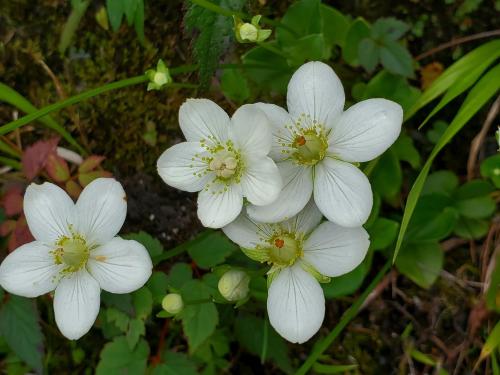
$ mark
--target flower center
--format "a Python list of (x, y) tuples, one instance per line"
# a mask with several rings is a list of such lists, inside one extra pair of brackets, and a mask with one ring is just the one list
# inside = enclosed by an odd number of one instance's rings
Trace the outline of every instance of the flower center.
[(272, 262), (279, 265), (288, 266), (292, 265), (295, 261), (301, 254), (301, 249), (300, 242), (290, 235), (285, 234), (283, 235), (276, 236), (271, 239), (271, 245), (269, 253), (269, 257)]
[(222, 150), (215, 153), (212, 159), (209, 164), (209, 169), (215, 172), (217, 176), (223, 179), (227, 179), (233, 176), (236, 172), (239, 164), (237, 155), (230, 151)]
[(57, 264), (64, 264), (68, 267), (63, 271), (72, 272), (78, 271), (81, 268), (86, 264), (89, 257), (90, 252), (85, 240), (82, 237), (76, 236), (71, 238), (65, 237), (63, 238), (57, 243), (58, 247), (54, 252), (55, 259)]
[(328, 145), (326, 138), (323, 134), (319, 134), (313, 129), (308, 129), (303, 134), (297, 135), (292, 146), (297, 150), (293, 155), (299, 164), (314, 165), (323, 159), (325, 156)]

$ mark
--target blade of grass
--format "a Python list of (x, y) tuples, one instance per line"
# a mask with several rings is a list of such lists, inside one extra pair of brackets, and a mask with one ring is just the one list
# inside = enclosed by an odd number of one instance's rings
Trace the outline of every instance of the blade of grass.
[(482, 77), (469, 93), (455, 117), (435, 146), (414, 183), (411, 189), (407, 199), (393, 258), (395, 260), (402, 245), (407, 228), (429, 172), (432, 164), (435, 158), (438, 154), (476, 113), (497, 93), (500, 88), (500, 65), (497, 65)]
[(13, 168), (17, 170), (21, 170), (22, 167), (20, 162), (16, 160), (9, 158), (0, 156), (0, 163)]

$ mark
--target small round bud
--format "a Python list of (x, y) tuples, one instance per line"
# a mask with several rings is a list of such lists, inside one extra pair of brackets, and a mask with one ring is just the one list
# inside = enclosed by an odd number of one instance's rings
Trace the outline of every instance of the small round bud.
[(257, 27), (249, 23), (243, 23), (239, 28), (239, 33), (242, 40), (245, 41), (256, 42), (258, 38), (258, 31)]
[(218, 285), (218, 289), (222, 296), (227, 300), (232, 302), (241, 300), (247, 297), (249, 290), (249, 286), (250, 278), (244, 271), (238, 270), (233, 269), (226, 272), (220, 279)]
[(180, 295), (176, 293), (170, 293), (165, 296), (162, 301), (162, 308), (166, 311), (171, 314), (176, 314), (183, 310), (184, 304), (181, 295)]

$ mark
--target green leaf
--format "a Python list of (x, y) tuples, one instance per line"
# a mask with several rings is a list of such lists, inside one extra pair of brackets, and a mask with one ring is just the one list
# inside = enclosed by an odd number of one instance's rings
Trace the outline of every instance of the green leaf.
[(115, 324), (117, 328), (119, 328), (121, 332), (126, 332), (127, 329), (129, 324), (130, 319), (128, 315), (121, 311), (114, 308), (108, 308), (106, 311), (106, 317), (108, 322), (111, 322)]
[(441, 170), (433, 173), (429, 175), (422, 190), (422, 195), (426, 195), (435, 193), (442, 194), (452, 197), (451, 196), (458, 186), (459, 182), (458, 177), (452, 172), (448, 170)]
[(352, 371), (356, 370), (356, 369), (360, 366), (356, 364), (348, 365), (330, 365), (322, 364), (317, 362), (313, 365), (313, 369), (314, 373), (321, 374), (348, 374)]
[(63, 54), (69, 46), (74, 35), (80, 23), (81, 19), (84, 15), (91, 0), (79, 0), (77, 1), (72, 1), (72, 10), (64, 26), (60, 39), (58, 47), (59, 53)]
[(434, 122), (431, 129), (427, 130), (426, 135), (430, 142), (434, 144), (436, 144), (447, 129), (448, 125), (449, 124), (444, 121), (440, 120)]
[(500, 88), (500, 64), (485, 74), (469, 93), (457, 114), (443, 135), (433, 149), (430, 155), (413, 185), (408, 196), (406, 205), (402, 220), (394, 255), (395, 260), (399, 250), (403, 241), (407, 227), (412, 215), (430, 169), (433, 161), (437, 155), (444, 147), (460, 130), (483, 106)]
[(482, 176), (486, 178), (490, 178), (494, 184), (497, 189), (500, 188), (500, 154), (496, 154), (486, 159), (481, 163), (480, 170)]
[(491, 274), (490, 285), (487, 291), (486, 296), (486, 302), (488, 309), (493, 311), (500, 312), (500, 256), (500, 252), (496, 252), (493, 269), (493, 271)]
[(460, 217), (458, 220), (454, 229), (454, 233), (459, 236), (466, 239), (479, 239), (485, 236), (488, 232), (490, 224), (488, 220), (483, 220), (471, 219), (464, 217)]
[(307, 60), (324, 60), (329, 58), (329, 53), (326, 47), (323, 35), (321, 34), (311, 34), (298, 39), (296, 39), (294, 43), (284, 48), (285, 51), (291, 61), (291, 65), (295, 65), (297, 66), (303, 64)]
[(123, 16), (125, 12), (124, 6), (125, 8), (125, 1), (121, 0), (106, 0), (106, 6), (109, 19), (111, 25), (114, 32), (118, 31), (120, 27)]
[(143, 320), (139, 319), (132, 319), (129, 323), (128, 330), (126, 334), (126, 339), (128, 344), (131, 349), (133, 349), (139, 341), (140, 337), (145, 335), (145, 324)]
[(176, 263), (171, 269), (168, 275), (168, 286), (178, 290), (183, 287), (183, 285), (192, 280), (192, 269), (188, 264), (184, 263)]
[(399, 161), (395, 153), (392, 149), (389, 149), (381, 156), (371, 175), (371, 179), (373, 190), (381, 195), (383, 199), (391, 201), (398, 195), (401, 189), (403, 177)]
[(454, 205), (462, 216), (473, 219), (481, 219), (488, 218), (496, 211), (496, 204), (493, 198), (489, 195), (494, 189), (487, 181), (474, 180), (476, 181), (471, 181), (459, 187), (454, 195), (455, 203)]
[(163, 246), (159, 240), (153, 237), (149, 234), (143, 231), (136, 233), (132, 233), (124, 235), (123, 238), (129, 240), (134, 240), (142, 244), (148, 251), (151, 257), (153, 258), (163, 253), (164, 249)]
[(116, 337), (112, 342), (106, 344), (101, 352), (99, 362), (96, 371), (96, 375), (112, 375), (135, 374), (145, 374), (147, 361), (149, 354), (149, 346), (144, 340), (140, 340), (134, 349), (131, 349), (125, 336)]
[(221, 88), (225, 96), (230, 99), (240, 104), (246, 101), (250, 97), (250, 92), (247, 80), (240, 69), (225, 69), (222, 74), (221, 79)]
[[(268, 88), (279, 93), (286, 93), (288, 83), (294, 71), (294, 69), (289, 66), (286, 59), (282, 56), (276, 54), (262, 47), (255, 47), (242, 56), (245, 67), (245, 71), (248, 77), (263, 88)], [(276, 43), (274, 42), (266, 43), (272, 47), (276, 47)]]
[(408, 244), (403, 247), (396, 261), (396, 266), (400, 272), (416, 283), (418, 285), (424, 288), (429, 288), (435, 281), (441, 272), (443, 264), (443, 252), (438, 243), (434, 242), (420, 242), (418, 243)]
[(247, 313), (241, 312), (238, 316), (235, 322), (235, 335), (241, 346), (253, 354), (260, 357), (262, 353), (264, 345), (267, 349), (266, 359), (273, 362), (286, 373), (292, 373), (291, 362), (288, 353), (288, 348), (285, 342), (272, 328), (268, 327), (266, 337), (265, 330), (265, 323), (263, 319)]
[(365, 38), (359, 43), (358, 50), (358, 56), (359, 62), (363, 67), (366, 71), (371, 72), (375, 69), (379, 61), (380, 53), (380, 48), (373, 39), (369, 38)]
[(325, 298), (329, 299), (336, 298), (352, 294), (359, 288), (360, 288), (366, 276), (371, 264), (371, 256), (367, 256), (364, 261), (353, 270), (346, 274), (336, 277), (332, 277), (329, 283), (320, 284), (324, 292)]
[(451, 207), (453, 203), (449, 197), (439, 194), (429, 194), (421, 197), (416, 207), (408, 229), (406, 241), (412, 243), (424, 241), (439, 241), (450, 235), (455, 227), (459, 215), (455, 208)]
[(481, 351), (480, 360), (481, 360), (485, 358), (491, 354), (500, 344), (500, 321), (498, 321), (493, 329), (490, 333)]
[(145, 41), (144, 28), (144, 4), (143, 0), (138, 0), (138, 4), (136, 10), (134, 20), (134, 28), (141, 44), (144, 45)]
[[(320, 0), (299, 0), (289, 7), (281, 20), (281, 24), (285, 25), (289, 28), (280, 27), (276, 28), (276, 38), (281, 47), (293, 46), (298, 38), (313, 34), (321, 33), (322, 29), (322, 19), (320, 13)], [(289, 29), (294, 30), (293, 34)]]
[(387, 70), (383, 70), (375, 75), (365, 87), (361, 100), (372, 98), (383, 98), (397, 102), (402, 106), (404, 111), (413, 105), (420, 95), (420, 90), (415, 87), (410, 85), (405, 77), (389, 73)]
[(209, 269), (224, 262), (226, 258), (230, 256), (238, 247), (220, 232), (215, 231), (200, 241), (188, 248), (188, 253), (200, 268)]
[(169, 351), (165, 351), (162, 355), (163, 360), (165, 363), (159, 365), (154, 368), (152, 375), (196, 375), (198, 374), (196, 366), (194, 362), (193, 362), (183, 353)]
[[(184, 19), (186, 31), (190, 32), (197, 30), (197, 35), (194, 39), (193, 48), (193, 54), (199, 66), (199, 75), (200, 85), (202, 89), (208, 88), (212, 77), (219, 63), (220, 56), (229, 45), (224, 39), (233, 40), (233, 18), (221, 15), (189, 1), (189, 7)], [(224, 8), (236, 11), (240, 11), (245, 2), (244, 0), (212, 0), (212, 2)]]
[(372, 36), (374, 39), (387, 40), (391, 40), (395, 41), (401, 38), (409, 29), (409, 25), (404, 22), (391, 17), (392, 18), (380, 18), (376, 20), (372, 27)]
[(394, 152), (399, 160), (402, 160), (407, 162), (411, 165), (413, 169), (419, 168), (421, 163), (421, 159), (420, 155), (418, 151), (415, 147), (412, 138), (405, 134), (401, 134), (391, 148)]
[(382, 250), (386, 248), (392, 244), (396, 238), (399, 227), (399, 223), (396, 221), (380, 217), (375, 220), (375, 222), (367, 230), (370, 236), (370, 248), (373, 250)]
[(210, 293), (208, 289), (203, 283), (198, 280), (191, 280), (185, 284), (181, 289), (181, 294), (185, 302), (185, 307), (180, 314), (185, 335), (187, 336), (189, 345), (189, 351), (192, 353), (209, 337), (213, 334), (218, 323), (218, 312), (215, 304), (209, 301), (210, 297)]
[(138, 3), (142, 1), (139, 0), (122, 0), (123, 3), (123, 7), (127, 22), (130, 26), (133, 23), (136, 10), (138, 6)]
[(349, 18), (334, 8), (325, 4), (320, 4), (320, 12), (322, 20), (323, 29), (322, 32), (325, 38), (325, 42), (328, 46), (333, 45), (337, 45), (343, 48), (345, 41), (346, 37), (350, 24)]
[(381, 64), (390, 72), (394, 74), (398, 74), (407, 77), (413, 77), (413, 61), (412, 57), (406, 48), (397, 42), (392, 40), (386, 40), (383, 45), (380, 49), (380, 54)]
[(422, 95), (410, 110), (405, 113), (405, 119), (409, 119), (411, 117), (420, 109), (433, 100), (441, 95), (453, 85), (461, 80), (477, 67), (488, 61), (491, 63), (497, 59), (500, 55), (500, 40), (497, 39), (486, 43), (475, 49), (464, 56), (459, 60), (446, 69), (444, 73), (440, 75)]
[(167, 293), (168, 282), (168, 278), (166, 274), (162, 272), (155, 271), (150, 278), (146, 284), (147, 288), (151, 291), (153, 299), (156, 303), (161, 303), (162, 299)]
[(132, 293), (133, 304), (135, 311), (135, 316), (140, 319), (144, 320), (151, 314), (153, 305), (153, 299), (151, 291), (145, 286)]
[(358, 63), (358, 59), (359, 45), (362, 40), (370, 36), (370, 27), (368, 23), (362, 18), (358, 18), (352, 22), (346, 36), (344, 48), (342, 50), (342, 54), (343, 58), (348, 64), (356, 66)]
[(3, 305), (0, 311), (0, 332), (10, 348), (24, 361), (36, 371), (42, 373), (43, 367), (42, 360), (44, 352), (44, 337), (40, 327), (38, 314), (34, 300), (16, 296), (11, 294), (8, 300)]

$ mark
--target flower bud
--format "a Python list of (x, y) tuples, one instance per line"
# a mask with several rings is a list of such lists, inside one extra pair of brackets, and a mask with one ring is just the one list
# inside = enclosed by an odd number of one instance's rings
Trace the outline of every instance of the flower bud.
[(169, 293), (163, 298), (162, 303), (162, 308), (166, 311), (171, 314), (176, 314), (182, 311), (184, 304), (181, 295), (176, 293)]
[(156, 69), (150, 69), (145, 72), (150, 81), (147, 88), (148, 91), (153, 90), (160, 90), (163, 86), (172, 82), (172, 79), (170, 75), (169, 70), (161, 59), (157, 63)]
[(235, 16), (234, 19), (234, 25), (235, 35), (238, 42), (243, 43), (257, 43), (261, 42), (265, 40), (270, 36), (272, 31), (269, 29), (260, 29), (259, 23), (261, 16), (257, 15), (252, 18), (251, 23), (245, 23), (239, 18)]
[(249, 287), (250, 277), (244, 271), (238, 270), (233, 269), (226, 272), (220, 279), (218, 285), (218, 289), (222, 296), (227, 300), (233, 302), (241, 300), (247, 297), (249, 291)]

